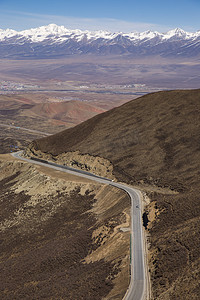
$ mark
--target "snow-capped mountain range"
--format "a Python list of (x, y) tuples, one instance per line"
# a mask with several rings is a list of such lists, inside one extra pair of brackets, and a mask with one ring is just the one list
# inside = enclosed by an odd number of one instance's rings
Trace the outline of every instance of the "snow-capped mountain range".
[(0, 58), (38, 58), (61, 57), (66, 55), (81, 54), (96, 54), (100, 55), (119, 54), (130, 54), (135, 56), (148, 55), (175, 56), (195, 56), (200, 55), (200, 31), (193, 33), (177, 28), (166, 33), (161, 33), (154, 31), (146, 31), (141, 33), (137, 32), (125, 33), (112, 33), (108, 31), (92, 31), (70, 30), (62, 26), (58, 26), (54, 24), (50, 24), (50, 25), (18, 32), (12, 29), (0, 30)]

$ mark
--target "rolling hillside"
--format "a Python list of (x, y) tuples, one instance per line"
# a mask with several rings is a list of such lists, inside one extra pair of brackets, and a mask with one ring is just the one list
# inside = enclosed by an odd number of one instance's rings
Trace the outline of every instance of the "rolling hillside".
[[(87, 154), (94, 157), (99, 157), (100, 164), (104, 164), (104, 160), (109, 161), (113, 167), (113, 174), (117, 179), (137, 186), (147, 192), (151, 200), (147, 212), (149, 220), (147, 228), (151, 236), (150, 241), (149, 260), (152, 283), (152, 299), (199, 299), (199, 288), (198, 284), (199, 276), (199, 223), (200, 217), (199, 200), (200, 150), (199, 146), (200, 132), (200, 90), (179, 90), (175, 91), (160, 92), (147, 95), (129, 102), (119, 107), (94, 117), (74, 127), (52, 136), (34, 141), (28, 148), (33, 154), (50, 157), (55, 160), (59, 157), (65, 156), (67, 152), (78, 153), (77, 160), (77, 167), (84, 167), (78, 163), (78, 158)], [(87, 161), (89, 171), (94, 170)]]
[(105, 112), (104, 111), (104, 110), (100, 108), (90, 104), (86, 103), (85, 102), (76, 100), (77, 101), (64, 101), (59, 103), (55, 102), (49, 103), (41, 103), (37, 105), (32, 109), (33, 113), (42, 117), (49, 118), (49, 119), (61, 121), (61, 123), (64, 122), (71, 124), (76, 124), (84, 121), (99, 113)]
[[(17, 146), (17, 149), (24, 149), (32, 140), (44, 136), (41, 132), (52, 134), (73, 126), (88, 119), (97, 114), (105, 111), (104, 109), (86, 101), (80, 101), (76, 100), (72, 101), (61, 101), (47, 94), (21, 94), (0, 95), (0, 153), (7, 153), (11, 151), (13, 147)], [(31, 130), (35, 130), (39, 132), (31, 132)], [(29, 129), (24, 131), (23, 128)], [(13, 127), (9, 127), (10, 124)]]
[[(56, 124), (59, 125), (59, 124), (64, 125), (67, 127), (73, 126), (90, 118), (99, 113), (104, 112), (104, 109), (92, 104), (82, 101), (75, 100), (69, 101), (56, 101), (56, 98), (48, 99), (48, 95), (44, 95), (36, 94), (31, 95), (26, 94), (22, 95), (9, 95), (0, 95), (0, 118), (2, 121), (4, 117), (5, 120), (16, 121), (18, 125), (26, 127), (29, 123), (29, 119), (32, 120), (32, 129), (39, 129), (44, 128), (45, 122), (47, 129), (45, 129), (51, 133), (55, 130), (58, 131)], [(51, 127), (55, 123), (55, 129)], [(24, 117), (26, 120), (22, 121)], [(22, 124), (19, 122), (23, 122)]]

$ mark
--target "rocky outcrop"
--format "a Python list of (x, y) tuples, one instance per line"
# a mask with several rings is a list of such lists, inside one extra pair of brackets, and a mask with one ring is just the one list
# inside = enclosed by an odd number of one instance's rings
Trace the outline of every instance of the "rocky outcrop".
[(29, 299), (33, 296), (38, 299), (44, 298), (81, 299), (122, 299), (129, 284), (129, 231), (123, 232), (120, 227), (130, 228), (130, 200), (126, 193), (112, 187), (98, 184), (78, 177), (62, 173), (45, 167), (33, 165), (13, 158), (9, 155), (0, 155), (0, 242), (1, 262), (0, 287), (2, 299)]
[(115, 178), (113, 174), (113, 167), (109, 160), (103, 158), (98, 156), (94, 156), (87, 154), (82, 154), (78, 151), (76, 151), (68, 152), (57, 155), (53, 155), (49, 153), (44, 153), (39, 150), (34, 149), (34, 143), (31, 143), (28, 148), (24, 151), (24, 156), (27, 157), (35, 157), (50, 161), (55, 162), (62, 165), (68, 166), (90, 172), (100, 176), (110, 178), (108, 179), (113, 179)]

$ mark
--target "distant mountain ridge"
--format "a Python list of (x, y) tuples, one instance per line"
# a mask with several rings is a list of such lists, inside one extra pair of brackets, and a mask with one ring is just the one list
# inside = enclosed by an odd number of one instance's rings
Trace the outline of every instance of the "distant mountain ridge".
[(141, 33), (137, 32), (125, 33), (120, 32), (114, 33), (107, 31), (93, 31), (71, 30), (68, 29), (63, 26), (58, 26), (55, 24), (50, 24), (50, 25), (23, 31), (17, 31), (10, 29), (4, 30), (0, 29), (0, 58), (44, 58), (61, 57), (66, 55), (83, 54), (108, 55), (113, 54), (130, 54), (136, 56), (158, 55), (165, 56), (181, 56), (185, 57), (190, 56), (199, 56), (200, 52), (200, 30), (194, 33), (188, 32), (178, 28), (171, 30), (166, 33), (160, 33), (156, 31), (146, 31)]

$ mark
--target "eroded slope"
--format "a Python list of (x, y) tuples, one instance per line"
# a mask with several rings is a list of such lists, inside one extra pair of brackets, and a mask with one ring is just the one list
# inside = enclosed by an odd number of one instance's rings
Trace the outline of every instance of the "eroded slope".
[(0, 197), (0, 251), (1, 255), (0, 266), (0, 291), (1, 299), (56, 299), (60, 298), (67, 299), (112, 299), (110, 298), (121, 299), (127, 288), (129, 279), (128, 273), (129, 251), (129, 233), (120, 231), (120, 227), (129, 227), (129, 219), (130, 201), (126, 194), (108, 186), (102, 186), (86, 180), (81, 181), (80, 177), (66, 175), (62, 173), (15, 160), (8, 156), (0, 156), (0, 186), (1, 190)]
[(51, 155), (56, 161), (57, 155), (63, 155), (67, 152), (79, 151), (81, 155), (89, 154), (94, 157), (100, 157), (109, 161), (113, 168), (113, 175), (118, 179), (136, 185), (141, 189), (149, 190), (148, 196), (152, 199), (146, 214), (150, 214), (147, 229), (151, 235), (149, 257), (152, 286), (152, 299), (200, 299), (200, 288), (198, 284), (200, 280), (199, 241), (200, 234), (199, 229), (200, 213), (199, 190), (200, 150), (199, 146), (200, 136), (200, 90), (179, 90), (149, 94), (127, 103), (119, 107), (97, 116), (75, 127), (53, 136), (35, 141), (30, 145), (29, 150), (36, 155), (42, 152), (46, 155)]

